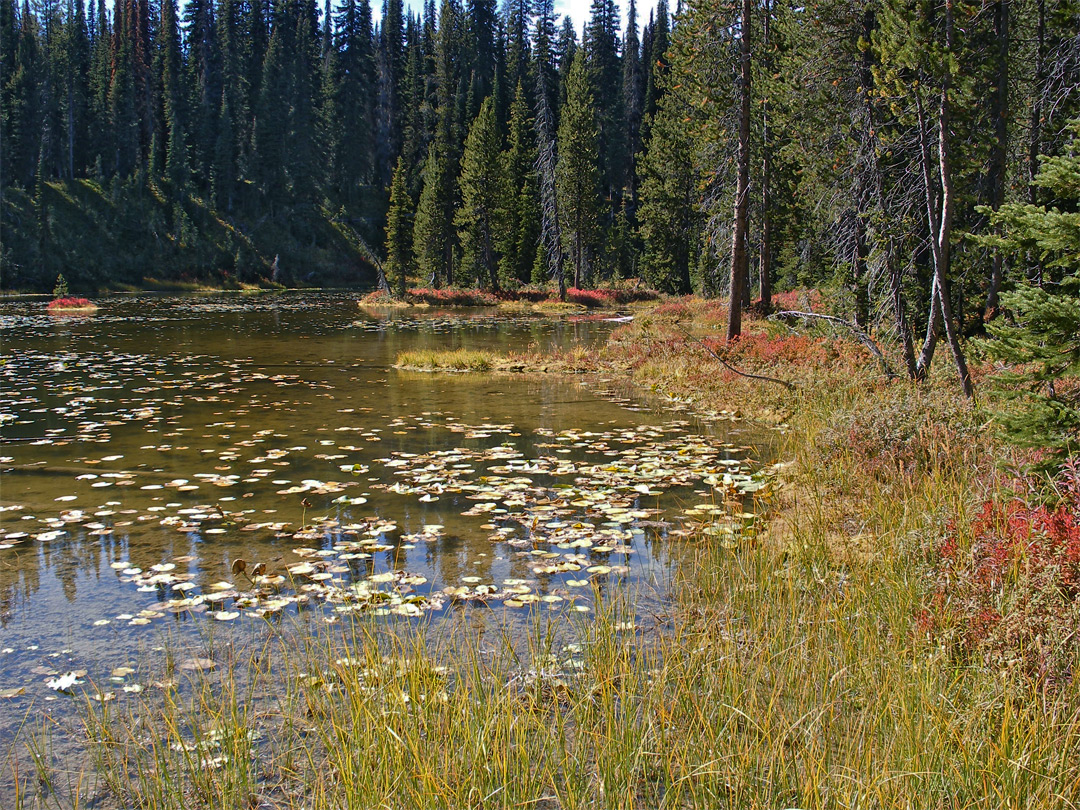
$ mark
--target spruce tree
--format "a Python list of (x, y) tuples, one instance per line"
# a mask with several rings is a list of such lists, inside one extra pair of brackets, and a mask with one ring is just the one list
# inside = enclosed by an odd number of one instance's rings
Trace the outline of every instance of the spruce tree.
[(391, 186), (386, 228), (386, 256), (385, 271), (389, 281), (394, 287), (399, 298), (404, 299), (407, 286), (407, 277), (411, 264), (412, 224), (410, 220), (411, 210), (411, 200), (406, 189), (406, 177), (408, 171), (403, 158), (399, 157), (394, 173)]
[(682, 116), (676, 101), (664, 101), (653, 120), (646, 152), (641, 163), (641, 196), (638, 214), (640, 224), (639, 231), (644, 248), (641, 260), (643, 276), (650, 287), (673, 294), (688, 294), (691, 290), (691, 269), (695, 264), (699, 251), (702, 223), (698, 210), (698, 175), (694, 166), (693, 146), (686, 130), (682, 125)]
[(1017, 258), (1031, 251), (1041, 256), (1052, 277), (1041, 287), (1027, 283), (1001, 295), (1001, 304), (1010, 317), (993, 320), (986, 328), (991, 338), (982, 344), (990, 358), (1006, 364), (1007, 370), (997, 375), (994, 384), (999, 404), (997, 419), (1006, 438), (1019, 445), (1044, 449), (1048, 456), (1035, 466), (1048, 470), (1080, 452), (1080, 212), (1080, 119), (1073, 123), (1074, 138), (1063, 156), (1040, 158), (1040, 170), (1034, 182), (1062, 202), (1062, 208), (1009, 203), (991, 215), (992, 223), (1003, 227), (1004, 234), (982, 240)]
[(501, 146), (494, 109), (493, 99), (489, 96), (482, 103), (480, 111), (469, 130), (462, 158), (459, 185), (461, 197), (461, 205), (455, 216), (459, 240), (462, 247), (462, 271), (469, 274), (466, 278), (476, 278), (481, 285), (486, 284), (493, 289), (499, 289), (499, 265), (498, 246), (505, 243), (510, 199), (503, 169)]
[(558, 129), (557, 189), (565, 250), (574, 269), (574, 286), (580, 288), (589, 283), (599, 244), (598, 192), (599, 184), (596, 113), (583, 51), (579, 50), (575, 55), (567, 79), (567, 97)]
[(624, 135), (623, 78), (619, 55), (619, 15), (614, 0), (593, 0), (590, 20), (586, 28), (582, 44), (586, 54), (594, 96), (598, 134), (597, 144), (602, 193), (609, 201), (609, 215), (616, 209), (625, 180), (626, 153)]
[(450, 275), (446, 266), (448, 250), (449, 235), (444, 222), (447, 205), (447, 191), (445, 183), (445, 162), (439, 154), (436, 144), (432, 143), (429, 147), (423, 171), (423, 185), (416, 212), (413, 231), (413, 251), (417, 270), (422, 282), (438, 286), (441, 279)]
[(511, 109), (508, 148), (503, 157), (507, 187), (509, 219), (501, 249), (503, 255), (499, 273), (504, 282), (514, 281), (525, 283), (530, 281), (537, 262), (537, 252), (540, 236), (540, 212), (539, 189), (536, 167), (538, 157), (533, 132), (533, 123), (530, 119), (523, 87), (519, 83)]

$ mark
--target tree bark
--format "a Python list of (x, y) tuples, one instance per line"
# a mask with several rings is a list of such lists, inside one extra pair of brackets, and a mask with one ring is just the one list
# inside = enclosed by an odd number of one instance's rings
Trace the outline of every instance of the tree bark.
[(732, 248), (730, 271), (730, 299), (727, 337), (729, 341), (739, 336), (741, 332), (743, 298), (746, 293), (749, 273), (747, 243), (748, 231), (749, 173), (751, 65), (751, 33), (750, 29), (753, 6), (752, 0), (743, 0), (740, 39), (740, 100), (737, 178), (733, 223)]
[[(950, 241), (954, 202), (949, 159), (949, 109), (948, 93), (950, 84), (947, 72), (941, 86), (937, 115), (938, 143), (937, 173), (940, 186), (940, 199), (935, 191), (932, 175), (932, 162), (920, 90), (916, 88), (915, 97), (917, 105), (922, 171), (931, 237), (930, 242), (933, 261), (936, 298), (945, 335), (951, 350), (965, 396), (971, 398), (975, 394), (971, 378), (953, 319), (947, 281), (950, 256)], [(953, 47), (953, 0), (946, 0), (946, 48), (951, 51)]]
[[(771, 310), (772, 277), (772, 248), (771, 191), (771, 160), (769, 138), (769, 103), (766, 97), (762, 102), (762, 213), (762, 226), (758, 276), (759, 274), (760, 308), (766, 313)], [(769, 46), (772, 8), (771, 0), (764, 0), (762, 43), (766, 59), (770, 58)]]
[[(1010, 0), (997, 0), (994, 6), (994, 25), (997, 44), (996, 84), (993, 109), (995, 129), (995, 138), (990, 165), (991, 207), (996, 212), (1004, 201), (1007, 164), (1009, 99), (1008, 94), (1008, 81), (1010, 38)], [(999, 292), (1003, 281), (1004, 263), (1002, 252), (996, 249), (993, 254), (991, 278), (983, 313), (984, 322), (992, 317), (999, 304)], [(1000, 224), (995, 230), (999, 235), (1002, 231)]]

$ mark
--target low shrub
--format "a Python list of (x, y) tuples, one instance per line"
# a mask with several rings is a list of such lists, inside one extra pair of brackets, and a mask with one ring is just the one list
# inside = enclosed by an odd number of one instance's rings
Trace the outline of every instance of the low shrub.
[(1071, 682), (1080, 656), (1080, 476), (1080, 460), (1073, 459), (1056, 482), (1057, 496), (1053, 503), (1042, 502), (1033, 494), (1001, 501), (986, 499), (969, 525), (953, 520), (943, 538), (929, 549), (929, 560), (935, 585), (918, 619), (919, 631), (961, 657), (975, 657), (988, 666), (1051, 686)]
[(54, 311), (95, 308), (95, 305), (85, 298), (66, 296), (67, 297), (57, 298), (49, 302), (48, 307), (48, 311)]

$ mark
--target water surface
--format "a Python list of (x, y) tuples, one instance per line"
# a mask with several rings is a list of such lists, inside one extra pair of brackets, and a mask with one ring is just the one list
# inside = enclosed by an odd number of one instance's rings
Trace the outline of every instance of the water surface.
[(689, 549), (688, 528), (718, 507), (718, 491), (747, 486), (747, 436), (730, 423), (709, 424), (629, 396), (616, 379), (411, 374), (391, 367), (398, 352), (423, 347), (509, 350), (566, 348), (602, 340), (614, 325), (597, 320), (553, 319), (475, 311), (364, 313), (349, 294), (291, 293), (267, 295), (144, 296), (104, 298), (93, 316), (55, 318), (38, 301), (0, 304), (3, 363), (0, 369), (0, 689), (26, 688), (25, 695), (0, 701), (0, 721), (8, 728), (22, 701), (53, 696), (46, 682), (73, 670), (100, 677), (177, 633), (197, 635), (209, 625), (241, 629), (309, 606), (328, 622), (359, 611), (405, 622), (477, 607), (511, 618), (541, 611), (589, 613), (599, 589), (628, 588), (641, 605), (663, 598), (673, 566)]

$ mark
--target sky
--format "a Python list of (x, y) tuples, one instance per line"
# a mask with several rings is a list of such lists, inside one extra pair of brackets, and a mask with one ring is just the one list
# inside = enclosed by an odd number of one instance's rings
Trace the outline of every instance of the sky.
[[(555, 0), (554, 7), (557, 15), (569, 15), (573, 21), (576, 30), (580, 33), (582, 26), (589, 18), (592, 0)], [(649, 12), (655, 8), (656, 0), (636, 0), (639, 31), (648, 20)], [(620, 31), (625, 31), (626, 19), (626, 10), (629, 4), (629, 0), (615, 0), (620, 12)], [(418, 12), (422, 11), (423, 0), (405, 0), (406, 6)], [(381, 15), (381, 0), (372, 0), (373, 13), (377, 21)], [(674, 8), (674, 2), (669, 1), (669, 7)]]

